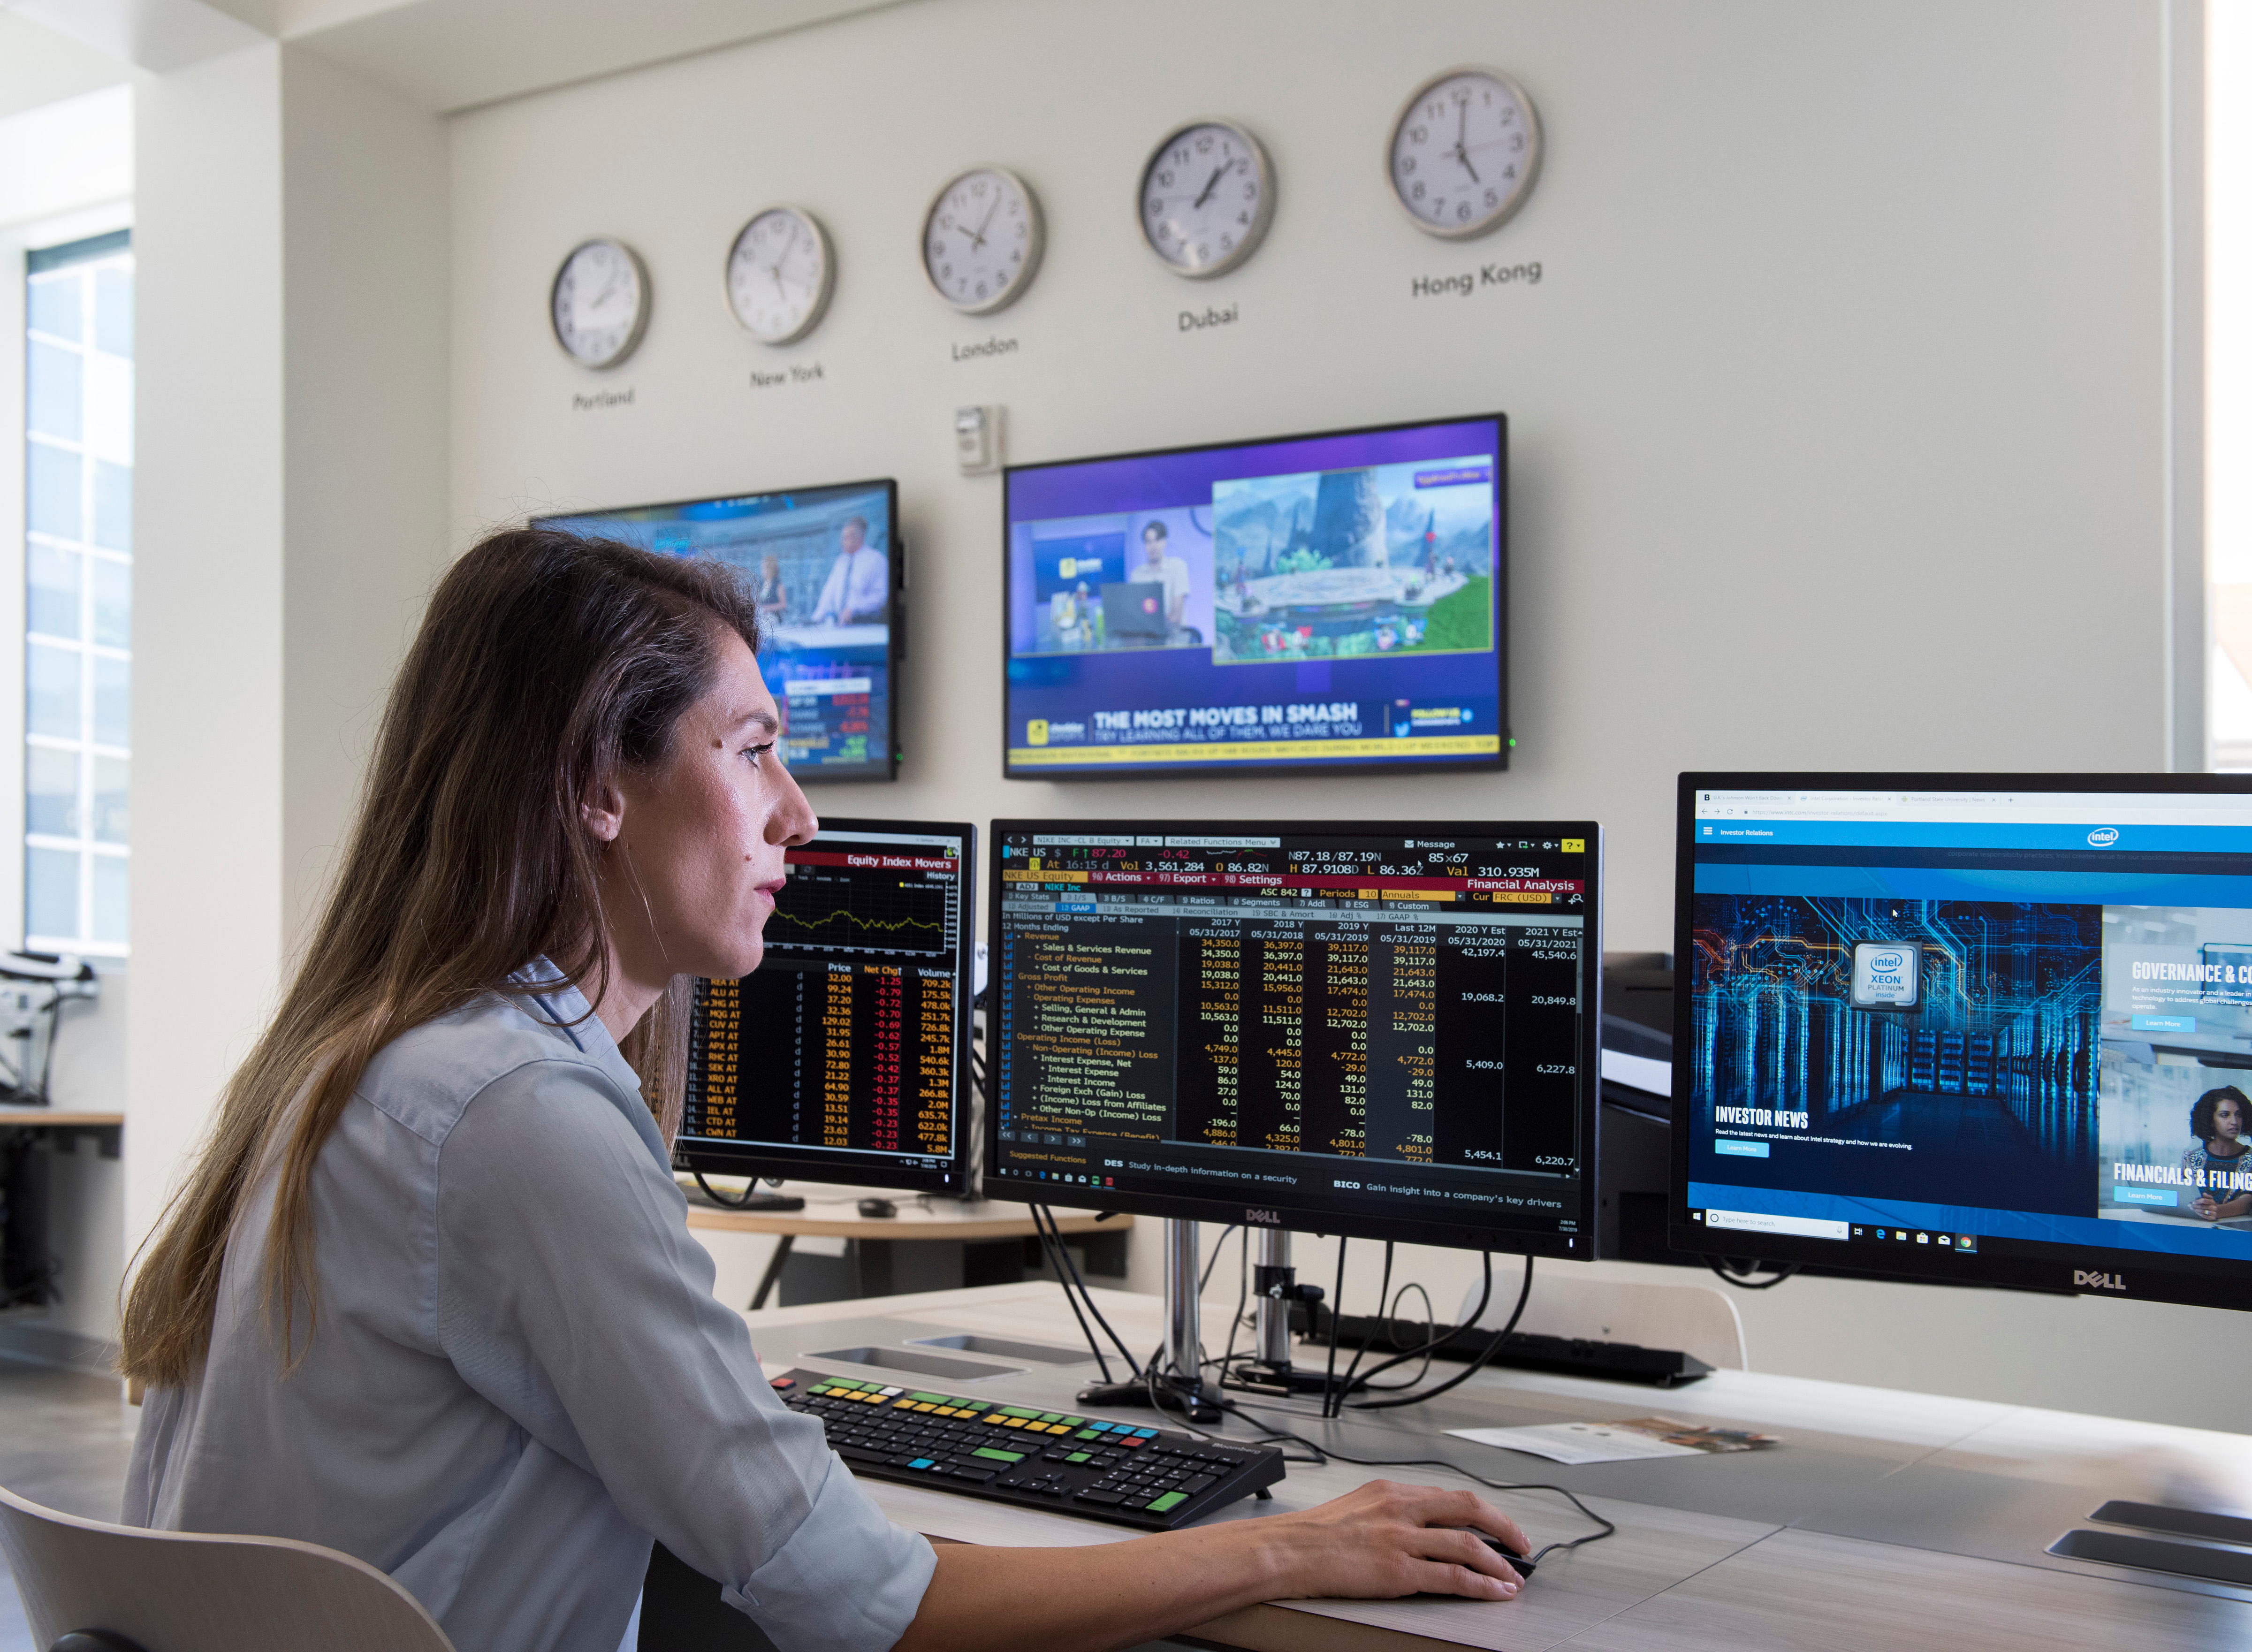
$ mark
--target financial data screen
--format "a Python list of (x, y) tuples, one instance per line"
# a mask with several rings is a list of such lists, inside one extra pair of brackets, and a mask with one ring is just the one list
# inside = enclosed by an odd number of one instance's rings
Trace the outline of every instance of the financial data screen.
[(851, 1181), (853, 1170), (941, 1176), (954, 1163), (969, 1110), (963, 1079), (968, 988), (961, 969), (967, 933), (970, 843), (963, 834), (830, 826), (808, 844), (788, 850), (788, 878), (765, 927), (765, 957), (756, 972), (740, 979), (697, 982), (680, 1149), (692, 1155), (817, 1161), (828, 1167), (823, 1179)]
[(898, 570), (893, 485), (886, 481), (539, 517), (538, 523), (585, 536), (613, 538), (663, 554), (715, 559), (733, 567), (755, 595), (760, 618), (761, 672), (782, 714), (785, 757), (799, 781), (892, 779), (897, 757), (893, 678)]
[(1095, 1204), (1123, 1193), (1271, 1206), (1285, 1225), (1319, 1226), (1318, 1212), (1550, 1235), (1563, 1252), (1584, 1229), (1596, 946), (1593, 916), (1600, 845), (1593, 825), (1301, 832), (1241, 824), (1106, 830), (1081, 823), (997, 822), (996, 1046), (990, 1179), (1052, 1184), (1046, 1197)]

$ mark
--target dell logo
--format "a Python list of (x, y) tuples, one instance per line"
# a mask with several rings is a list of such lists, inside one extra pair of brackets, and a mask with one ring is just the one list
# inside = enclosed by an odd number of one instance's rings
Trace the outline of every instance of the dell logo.
[(2074, 1269), (2073, 1281), (2075, 1288), (2092, 1288), (2123, 1292), (2127, 1290), (2123, 1276), (2109, 1273)]
[(2087, 841), (2091, 847), (2101, 848), (2111, 846), (2118, 841), (2120, 834), (2117, 829), (2106, 827), (2094, 829), (2088, 834)]
[(1877, 954), (1869, 960), (1869, 966), (1872, 970), (1889, 974), (1900, 970), (1904, 961), (1902, 955), (1895, 951)]
[(1245, 1221), (1248, 1224), (1257, 1224), (1277, 1226), (1281, 1225), (1279, 1213), (1274, 1211), (1252, 1208), (1247, 1208), (1245, 1211)]

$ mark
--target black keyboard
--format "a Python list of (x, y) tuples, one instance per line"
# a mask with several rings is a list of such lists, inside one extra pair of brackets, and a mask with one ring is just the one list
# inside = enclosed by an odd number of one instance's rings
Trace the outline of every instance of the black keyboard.
[(1182, 1526), (1285, 1477), (1279, 1450), (1080, 1415), (790, 1371), (769, 1378), (789, 1408), (821, 1418), (831, 1445), (857, 1474), (1151, 1530)]

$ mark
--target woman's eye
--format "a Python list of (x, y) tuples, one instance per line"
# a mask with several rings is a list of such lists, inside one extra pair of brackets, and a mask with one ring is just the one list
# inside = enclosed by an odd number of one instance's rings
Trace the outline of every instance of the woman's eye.
[(769, 742), (745, 749), (743, 754), (747, 757), (755, 764), (774, 749), (774, 742)]

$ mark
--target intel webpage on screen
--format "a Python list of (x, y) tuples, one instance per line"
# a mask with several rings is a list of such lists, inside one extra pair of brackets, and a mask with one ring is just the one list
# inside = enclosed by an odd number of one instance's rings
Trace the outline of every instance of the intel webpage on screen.
[(786, 759), (801, 780), (884, 779), (893, 774), (891, 652), (893, 533), (889, 483), (877, 482), (546, 517), (539, 524), (587, 536), (615, 538), (661, 554), (714, 559), (733, 567), (758, 600), (761, 670), (782, 718)]
[(1009, 472), (1006, 600), (1007, 769), (1022, 775), (1351, 765), (1498, 766), (1505, 756), (1503, 692), (1504, 456), (1501, 420), (1486, 419), (1016, 469)]
[(2252, 799), (2210, 795), (1699, 792), (1694, 809), (1691, 982), (1689, 1206), (1706, 1229), (1785, 1234), (1864, 1247), (2034, 1255), (2061, 1245), (2235, 1260), (2252, 1256)]

